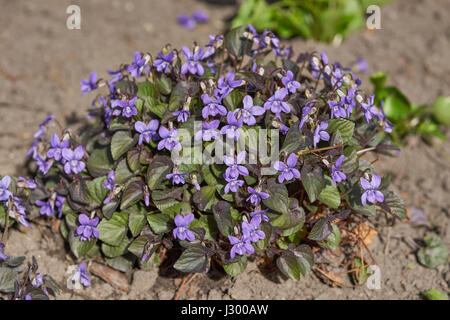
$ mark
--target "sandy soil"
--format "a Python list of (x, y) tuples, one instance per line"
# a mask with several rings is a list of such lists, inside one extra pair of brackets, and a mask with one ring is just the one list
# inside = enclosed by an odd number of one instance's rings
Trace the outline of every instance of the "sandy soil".
[[(169, 41), (176, 47), (196, 41), (204, 45), (209, 33), (218, 33), (224, 22), (234, 12), (234, 7), (212, 5), (205, 1), (184, 0), (108, 1), (104, 0), (72, 1), (81, 5), (82, 30), (68, 30), (65, 23), (67, 2), (52, 0), (31, 1), (17, 0), (0, 0), (0, 152), (0, 174), (24, 173), (23, 159), (37, 125), (51, 112), (65, 124), (71, 125), (84, 117), (92, 98), (79, 95), (79, 81), (94, 70), (105, 76), (107, 69), (114, 69), (121, 63), (132, 61), (133, 52), (137, 50), (155, 53)], [(415, 103), (428, 103), (441, 94), (450, 95), (450, 2), (446, 0), (399, 0), (382, 8), (382, 29), (371, 33), (363, 31), (350, 36), (340, 47), (299, 40), (292, 41), (295, 51), (325, 50), (330, 58), (348, 64), (361, 56), (368, 61), (371, 73), (380, 69), (390, 71), (390, 83), (399, 87)], [(390, 243), (386, 251), (388, 228), (383, 228), (370, 247), (381, 273), (382, 284), (380, 290), (369, 290), (364, 286), (356, 288), (333, 288), (321, 282), (314, 273), (297, 282), (273, 276), (263, 276), (254, 265), (249, 266), (249, 271), (235, 279), (198, 275), (180, 297), (187, 299), (418, 299), (422, 292), (432, 287), (449, 293), (450, 271), (447, 265), (434, 270), (419, 266), (412, 248), (399, 236), (421, 239), (427, 231), (425, 227), (414, 228), (405, 223), (392, 227)], [(381, 173), (393, 173), (393, 187), (401, 193), (408, 205), (422, 208), (446, 242), (450, 245), (450, 160), (450, 142), (438, 143), (434, 149), (413, 137), (398, 158), (382, 158), (376, 163)], [(183, 278), (160, 276), (158, 270), (134, 272), (130, 294), (122, 292), (93, 276), (92, 287), (76, 294), (65, 289), (59, 299), (171, 299)], [(66, 271), (71, 263), (61, 239), (35, 227), (27, 233), (12, 232), (5, 252), (10, 255), (36, 255), (41, 271), (51, 273), (64, 289), (67, 276)], [(195, 32), (185, 30), (175, 24), (176, 14), (189, 13), (197, 8), (203, 9), (212, 16), (211, 24), (198, 26)], [(367, 76), (362, 77), (369, 89)]]

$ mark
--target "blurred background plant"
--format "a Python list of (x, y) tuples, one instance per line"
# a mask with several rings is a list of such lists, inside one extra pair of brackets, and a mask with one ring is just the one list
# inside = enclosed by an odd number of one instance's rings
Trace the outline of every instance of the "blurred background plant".
[(364, 28), (366, 19), (366, 10), (369, 5), (382, 5), (392, 0), (275, 0), (245, 0), (241, 5), (236, 16), (232, 21), (231, 28), (251, 24), (259, 31), (270, 29), (282, 38), (290, 38), (298, 36), (306, 39), (313, 38), (320, 41), (340, 43), (344, 38), (354, 31)]
[(444, 140), (446, 139), (445, 128), (450, 126), (450, 96), (439, 96), (432, 105), (422, 104), (422, 105), (411, 103), (405, 95), (396, 87), (387, 85), (388, 74), (383, 71), (379, 71), (371, 76), (370, 79), (374, 87), (375, 103), (379, 104), (382, 100), (384, 103), (383, 110), (391, 123), (395, 125), (391, 134), (394, 141), (398, 144), (405, 144), (405, 138), (409, 135), (420, 135), (427, 143), (432, 144), (432, 136)]

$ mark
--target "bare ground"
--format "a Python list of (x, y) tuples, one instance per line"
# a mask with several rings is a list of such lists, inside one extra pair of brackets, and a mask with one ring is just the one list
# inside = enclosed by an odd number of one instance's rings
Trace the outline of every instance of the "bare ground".
[[(155, 53), (168, 42), (177, 47), (197, 41), (204, 45), (208, 34), (219, 32), (224, 20), (234, 12), (231, 6), (216, 6), (195, 0), (109, 1), (104, 0), (78, 1), (0, 1), (0, 174), (24, 173), (23, 159), (37, 125), (51, 112), (64, 123), (70, 125), (83, 118), (91, 102), (89, 96), (79, 97), (79, 81), (94, 70), (105, 76), (107, 71), (131, 60), (135, 50)], [(440, 94), (450, 95), (450, 2), (445, 0), (399, 0), (382, 8), (382, 29), (374, 32), (362, 31), (351, 36), (340, 47), (299, 40), (291, 41), (296, 52), (311, 50), (325, 50), (331, 60), (337, 60), (346, 65), (363, 56), (368, 62), (372, 72), (382, 69), (391, 73), (390, 83), (399, 87), (415, 103), (430, 103)], [(185, 299), (416, 299), (423, 291), (433, 288), (449, 293), (450, 271), (447, 265), (434, 270), (419, 266), (412, 248), (398, 236), (422, 239), (427, 231), (425, 227), (414, 228), (403, 222), (392, 228), (390, 241), (386, 251), (388, 228), (381, 229), (370, 248), (381, 271), (381, 290), (370, 290), (363, 286), (355, 288), (333, 288), (319, 280), (313, 272), (298, 283), (281, 277), (263, 275), (251, 264), (247, 272), (234, 279), (223, 277), (219, 279), (201, 275), (196, 276), (179, 297)], [(394, 174), (393, 185), (409, 205), (423, 209), (446, 243), (450, 245), (450, 159), (450, 142), (437, 142), (435, 147), (430, 147), (413, 137), (398, 158), (381, 158), (377, 163), (380, 172)], [(172, 299), (183, 278), (173, 278), (159, 275), (158, 270), (134, 272), (130, 293), (121, 292), (99, 278), (93, 277), (92, 287), (77, 293), (64, 290), (59, 299)], [(37, 227), (26, 233), (12, 231), (6, 250), (9, 255), (36, 255), (42, 272), (49, 272), (65, 289), (66, 271), (71, 262), (61, 239)], [(200, 7), (212, 16), (211, 24), (199, 26), (194, 32), (182, 29), (174, 23), (177, 14), (190, 12)], [(82, 13), (82, 30), (68, 30), (65, 25), (66, 8), (71, 3), (79, 3)], [(367, 76), (362, 76), (363, 80), (370, 89)]]

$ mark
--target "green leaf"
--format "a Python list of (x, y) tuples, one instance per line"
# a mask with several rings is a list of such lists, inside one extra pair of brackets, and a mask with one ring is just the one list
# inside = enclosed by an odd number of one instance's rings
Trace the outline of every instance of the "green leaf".
[(127, 131), (118, 131), (113, 135), (111, 143), (111, 151), (112, 157), (115, 161), (119, 158), (134, 146), (136, 142)]
[(294, 249), (301, 274), (304, 276), (311, 270), (314, 264), (314, 255), (311, 249), (312, 248), (305, 244), (303, 244)]
[(111, 219), (102, 219), (97, 228), (99, 231), (99, 239), (104, 242), (110, 245), (115, 246), (119, 245), (122, 241), (126, 234), (128, 225), (128, 217), (125, 213), (121, 212), (115, 212)]
[(0, 267), (0, 292), (8, 293), (12, 293), (15, 291), (14, 284), (15, 282), (18, 278), (18, 272), (13, 269), (5, 267)]
[(395, 193), (391, 191), (388, 191), (386, 195), (384, 200), (385, 204), (389, 206), (391, 213), (396, 215), (400, 220), (404, 220), (408, 217), (407, 216), (406, 208), (402, 199)]
[(350, 205), (352, 209), (356, 212), (365, 216), (375, 217), (377, 215), (376, 206), (368, 203), (364, 206), (361, 201), (361, 197), (364, 191), (360, 185), (358, 183), (353, 189), (346, 197), (347, 201)]
[(347, 144), (351, 139), (353, 135), (355, 124), (354, 122), (346, 119), (340, 118), (334, 118), (336, 119), (331, 119), (328, 123), (328, 127), (327, 131), (330, 133), (335, 133), (333, 132), (339, 131), (341, 137), (345, 144)]
[(133, 173), (137, 173), (140, 170), (141, 166), (140, 159), (141, 153), (139, 149), (135, 148), (127, 152), (127, 162), (128, 166)]
[(113, 166), (113, 160), (110, 155), (109, 148), (105, 147), (103, 148), (98, 148), (93, 151), (90, 155), (87, 161), (87, 167), (90, 174), (95, 177), (107, 175)]
[(227, 237), (231, 234), (233, 234), (233, 219), (231, 215), (230, 209), (231, 207), (229, 203), (225, 201), (218, 201), (213, 207), (213, 214), (219, 230), (223, 236)]
[(111, 201), (106, 204), (103, 205), (102, 210), (103, 215), (108, 219), (111, 219), (112, 216), (114, 212), (115, 212), (119, 205), (119, 203), (117, 199), (112, 199)]
[(305, 219), (305, 215), (304, 211), (302, 207), (298, 206), (298, 201), (293, 198), (289, 198), (289, 208), (287, 213), (283, 213), (275, 219), (271, 220), (271, 226), (276, 227), (286, 230), (291, 229), (295, 227), (301, 228), (303, 226)]
[(387, 96), (385, 100), (384, 101), (383, 109), (385, 113), (389, 120), (391, 120), (395, 123), (402, 120), (403, 119), (407, 118), (408, 115), (410, 111), (410, 105), (405, 103), (403, 100), (395, 96)]
[(157, 78), (157, 83), (161, 93), (165, 95), (169, 95), (171, 93), (172, 89), (172, 81), (170, 78), (163, 76), (161, 78)]
[(435, 268), (441, 265), (447, 265), (449, 258), (449, 252), (448, 248), (444, 242), (440, 238), (437, 234), (431, 233), (426, 236), (424, 240), (426, 244), (426, 247), (419, 250), (417, 254), (418, 260), (421, 264), (429, 268)]
[(321, 192), (318, 197), (319, 200), (328, 206), (332, 208), (336, 209), (340, 206), (341, 202), (341, 197), (339, 191), (335, 185), (333, 183), (331, 178), (327, 176), (325, 176), (326, 181), (326, 185), (324, 189)]
[(384, 71), (378, 71), (378, 72), (370, 76), (370, 80), (374, 86), (375, 88), (375, 90), (385, 87), (385, 86), (388, 76)]
[(227, 95), (223, 101), (228, 110), (234, 110), (239, 107), (239, 105), (243, 99), (245, 94), (243, 91), (235, 89), (231, 93)]
[(185, 81), (181, 81), (176, 84), (171, 94), (169, 102), (168, 109), (172, 112), (180, 108), (185, 102), (187, 94), (188, 96), (189, 83)]
[(118, 164), (116, 169), (115, 172), (115, 181), (113, 181), (117, 184), (124, 184), (134, 175), (127, 165), (127, 163), (126, 159), (122, 159)]
[(448, 127), (449, 125), (450, 127), (450, 96), (439, 96), (435, 101), (432, 107), (431, 111), (433, 116), (439, 123), (444, 125)]
[(317, 222), (315, 223), (311, 231), (308, 236), (309, 239), (317, 241), (320, 241), (325, 239), (332, 233), (333, 229), (331, 223), (330, 223), (328, 218), (322, 218)]
[(190, 227), (195, 228), (195, 227), (204, 229), (205, 231), (205, 239), (213, 241), (217, 238), (218, 231), (216, 222), (213, 216), (209, 215), (203, 215), (198, 219), (194, 219), (192, 223), (191, 222)]
[(154, 190), (160, 188), (160, 183), (165, 177), (169, 172), (171, 168), (171, 163), (170, 159), (166, 156), (156, 155), (151, 162), (148, 167), (146, 176), (146, 180), (150, 190)]
[(130, 241), (125, 236), (118, 246), (112, 246), (105, 243), (102, 243), (101, 247), (102, 251), (107, 257), (112, 258), (120, 256), (124, 254), (127, 247)]
[(195, 202), (200, 210), (210, 212), (212, 208), (213, 205), (219, 201), (216, 196), (216, 187), (214, 186), (205, 186), (195, 193), (193, 197), (193, 201)]
[(265, 238), (260, 240), (259, 241), (255, 243), (256, 248), (260, 250), (264, 250), (268, 245), (270, 241), (272, 231), (272, 227), (271, 224), (266, 222), (262, 222), (259, 229), (265, 233)]
[(24, 261), (26, 257), (24, 256), (19, 256), (13, 257), (15, 256), (9, 256), (7, 260), (6, 261), (6, 265), (7, 263), (8, 267), (15, 268), (20, 266)]
[(165, 233), (171, 229), (173, 225), (170, 221), (170, 216), (166, 215), (168, 214), (158, 213), (160, 214), (153, 214), (147, 215), (147, 220), (152, 230), (157, 234)]
[(435, 289), (430, 289), (424, 293), (424, 298), (427, 300), (448, 300), (448, 295)]
[(69, 242), (70, 248), (74, 255), (78, 258), (80, 258), (85, 257), (95, 244), (96, 243), (96, 239), (92, 239), (89, 241), (81, 241), (79, 236), (75, 236), (74, 232), (72, 230), (69, 235)]
[(145, 101), (148, 97), (156, 97), (156, 91), (155, 87), (153, 83), (148, 81), (143, 81), (145, 82), (139, 82), (137, 85), (138, 90), (137, 92), (137, 96)]
[(284, 184), (278, 184), (274, 179), (270, 179), (267, 185), (267, 190), (263, 190), (271, 196), (268, 198), (263, 200), (264, 205), (273, 211), (285, 214), (288, 214), (289, 204), (288, 190)]
[(133, 240), (127, 250), (133, 254), (138, 258), (140, 259), (142, 256), (143, 255), (145, 246), (148, 241), (148, 237), (146, 236), (140, 236)]
[(276, 262), (277, 266), (282, 273), (288, 277), (294, 280), (299, 280), (301, 275), (300, 266), (296, 256), (291, 252), (289, 251), (283, 251), (282, 255), (278, 258)]
[(230, 53), (236, 57), (242, 57), (244, 53), (244, 50), (245, 42), (248, 41), (248, 46), (252, 45), (251, 44), (251, 41), (246, 39), (243, 35), (247, 28), (247, 26), (243, 26), (231, 30), (226, 34), (224, 39), (225, 43), (225, 46), (229, 53)]
[(131, 232), (134, 237), (138, 236), (141, 232), (147, 222), (146, 213), (144, 210), (140, 210), (138, 206), (139, 205), (136, 205), (131, 207), (126, 210), (129, 214), (129, 221), (128, 225)]
[(111, 267), (122, 272), (127, 272), (131, 270), (133, 266), (135, 260), (133, 256), (117, 256), (119, 257), (111, 258), (105, 258), (106, 263)]
[(106, 177), (99, 177), (95, 179), (90, 181), (86, 182), (89, 193), (92, 199), (99, 205), (103, 204), (103, 202), (107, 195), (109, 191), (109, 190), (104, 188), (102, 184), (106, 181)]
[(144, 183), (141, 179), (136, 181), (132, 181), (127, 184), (123, 192), (121, 199), (120, 209), (123, 210), (127, 208), (135, 202), (139, 200), (143, 199), (144, 195)]
[(302, 169), (301, 168), (301, 173), (302, 183), (307, 193), (311, 203), (315, 202), (315, 201), (325, 186), (325, 182), (326, 183), (322, 169), (319, 167), (311, 168), (310, 166), (304, 165)]
[(288, 155), (305, 149), (309, 145), (311, 145), (311, 141), (308, 141), (306, 137), (298, 130), (298, 125), (294, 124), (288, 132), (281, 148), (280, 153), (286, 152)]
[(185, 250), (181, 255), (176, 262), (174, 266), (175, 269), (182, 272), (193, 273), (201, 273), (205, 272), (208, 264), (208, 257), (203, 246), (199, 245), (192, 245)]
[(240, 260), (234, 263), (229, 264), (225, 264), (223, 265), (225, 272), (233, 277), (235, 277), (240, 274), (244, 272), (247, 266), (247, 258), (246, 256), (242, 256)]
[(119, 81), (114, 84), (115, 88), (122, 94), (124, 94), (130, 96), (136, 96), (137, 92), (138, 94), (138, 88), (134, 81), (126, 80), (125, 79)]
[(338, 228), (336, 224), (332, 224), (332, 233), (323, 241), (318, 244), (322, 246), (323, 247), (329, 249), (334, 249), (338, 247), (340, 243), (341, 239), (341, 232), (339, 228)]

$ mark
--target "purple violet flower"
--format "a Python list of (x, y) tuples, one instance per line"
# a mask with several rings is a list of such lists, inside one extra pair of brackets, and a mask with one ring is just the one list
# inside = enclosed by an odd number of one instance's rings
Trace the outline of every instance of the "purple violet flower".
[(209, 21), (209, 17), (208, 16), (204, 11), (200, 10), (195, 10), (192, 16), (195, 21), (201, 23), (207, 23)]
[(258, 241), (263, 239), (266, 237), (265, 233), (261, 230), (258, 229), (260, 225), (261, 221), (261, 217), (256, 216), (251, 219), (250, 223), (246, 222), (247, 221), (242, 222), (242, 229), (243, 233), (248, 235), (248, 239), (252, 242), (258, 242)]
[(301, 86), (299, 82), (294, 80), (294, 76), (292, 72), (293, 71), (288, 70), (285, 77), (282, 78), (282, 82), (286, 89), (291, 93), (296, 93), (296, 92), (300, 87)]
[(103, 186), (104, 189), (113, 190), (114, 190), (115, 186), (114, 182), (115, 178), (115, 172), (116, 171), (112, 170), (108, 173), (107, 178), (107, 180), (103, 182), (102, 186)]
[(55, 202), (55, 206), (58, 211), (58, 216), (56, 217), (61, 218), (62, 216), (62, 212), (64, 204), (66, 200), (66, 197), (57, 195), (56, 198)]
[(41, 215), (45, 215), (49, 217), (53, 215), (54, 213), (54, 202), (50, 201), (45, 201), (37, 200), (35, 203), (36, 205), (40, 207), (40, 213)]
[(180, 214), (177, 214), (174, 220), (176, 227), (173, 231), (173, 237), (176, 239), (182, 240), (186, 240), (186, 239), (190, 242), (194, 241), (195, 239), (194, 233), (188, 229), (189, 225), (194, 219), (194, 214), (191, 213), (185, 216), (184, 216)]
[(331, 175), (334, 185), (343, 181), (346, 180), (346, 176), (343, 172), (339, 171), (338, 170), (342, 164), (342, 163), (344, 159), (344, 155), (341, 155), (336, 162), (335, 165), (332, 166), (331, 171)]
[(34, 157), (35, 160), (39, 170), (40, 171), (45, 175), (47, 174), (51, 167), (53, 163), (53, 161), (51, 160), (47, 161), (44, 159), (38, 154)]
[(243, 125), (243, 121), (242, 117), (238, 119), (237, 120), (235, 114), (231, 111), (229, 111), (227, 116), (227, 120), (228, 124), (221, 128), (220, 133), (222, 134), (226, 134), (229, 139), (233, 139), (238, 142), (240, 134), (239, 129)]
[(204, 50), (205, 49), (201, 48), (197, 50), (196, 49), (194, 53), (188, 48), (189, 47), (183, 46), (182, 50), (187, 61), (182, 65), (181, 72), (183, 75), (189, 72), (190, 73), (195, 75), (202, 76), (204, 73), (204, 69), (202, 65), (201, 65), (199, 61), (203, 59)]
[(234, 80), (235, 78), (235, 73), (233, 72), (228, 72), (225, 79), (224, 75), (220, 77), (218, 81), (218, 91), (220, 94), (222, 98), (224, 98), (235, 88), (240, 86), (244, 84), (244, 81), (240, 80)]
[(362, 188), (366, 191), (362, 194), (361, 199), (362, 205), (366, 205), (367, 201), (374, 204), (377, 202), (383, 202), (384, 200), (384, 196), (382, 192), (376, 189), (380, 188), (379, 187), (381, 183), (381, 179), (379, 175), (375, 174), (372, 177), (370, 182), (364, 178), (360, 177), (360, 181)]
[(374, 100), (375, 96), (373, 93), (372, 96), (371, 94), (367, 100), (367, 103), (362, 102), (360, 103), (363, 109), (365, 119), (368, 124), (372, 117), (378, 117), (379, 115), (379, 111), (374, 105)]
[(57, 161), (60, 161), (62, 158), (62, 150), (70, 147), (70, 142), (71, 141), (67, 140), (60, 141), (58, 135), (54, 133), (51, 135), (50, 147), (47, 153), (47, 157), (49, 158), (53, 158)]
[(4, 244), (0, 242), (0, 260), (7, 260), (8, 258), (8, 256), (2, 252), (4, 247), (6, 246)]
[(220, 138), (220, 134), (218, 130), (218, 129), (220, 122), (219, 120), (214, 120), (210, 122), (203, 121), (205, 122), (202, 122), (202, 129), (196, 132), (194, 139), (197, 141), (201, 140), (204, 141), (210, 141), (213, 139), (218, 139)]
[(4, 176), (0, 181), (0, 201), (5, 201), (9, 199), (12, 195), (12, 194), (8, 189), (11, 182), (11, 180), (10, 176)]
[(265, 109), (259, 106), (254, 106), (253, 104), (253, 100), (251, 96), (248, 95), (244, 97), (243, 102), (243, 109), (239, 108), (234, 111), (234, 112), (237, 117), (239, 113), (240, 113), (244, 123), (245, 123), (250, 126), (251, 126), (257, 123), (256, 122), (255, 116), (257, 116), (261, 115), (265, 113)]
[(163, 126), (162, 125), (159, 129), (159, 135), (162, 139), (159, 143), (157, 149), (160, 150), (164, 149), (164, 148), (170, 151), (173, 149), (180, 151), (182, 147), (180, 143), (176, 138), (178, 134), (178, 132), (176, 128), (174, 128), (170, 129), (170, 130)]
[(177, 116), (177, 122), (182, 123), (186, 122), (190, 114), (189, 110), (183, 110), (185, 109), (173, 112), (173, 115), (176, 116)]
[(245, 163), (246, 153), (246, 151), (242, 151), (237, 155), (236, 160), (234, 157), (224, 156), (223, 159), (224, 163), (228, 166), (224, 175), (225, 178), (228, 179), (232, 180), (237, 179), (240, 175), (244, 176), (248, 176), (249, 172), (247, 168), (240, 164)]
[(26, 219), (26, 208), (22, 205), (21, 204), (21, 199), (20, 199), (16, 197), (13, 197), (8, 200), (8, 205), (4, 205), (8, 208), (10, 204), (9, 202), (12, 201), (11, 210), (9, 211), (9, 215), (14, 218), (20, 223), (24, 226), (28, 228), (32, 228), (28, 221)]
[(288, 92), (286, 88), (282, 88), (278, 90), (277, 90), (273, 96), (272, 96), (265, 102), (264, 107), (267, 110), (269, 110), (277, 116), (277, 118), (281, 120), (280, 116), (280, 112), (289, 113), (291, 112), (290, 106), (288, 103), (283, 101), (284, 99), (288, 94)]
[(98, 85), (96, 84), (97, 80), (97, 73), (94, 71), (90, 73), (89, 78), (88, 80), (84, 79), (80, 81), (80, 83), (82, 94), (83, 95), (89, 92), (98, 88)]
[(157, 58), (154, 62), (153, 65), (159, 73), (160, 72), (169, 73), (169, 68), (174, 58), (174, 52), (172, 51), (165, 55), (162, 54), (162, 52), (158, 53)]
[(281, 173), (278, 177), (278, 182), (281, 183), (286, 180), (287, 181), (291, 181), (294, 177), (298, 180), (301, 176), (299, 170), (295, 168), (298, 159), (295, 153), (291, 153), (287, 159), (286, 164), (280, 161), (275, 162), (274, 167), (276, 170), (281, 171)]
[(269, 222), (269, 218), (264, 214), (270, 209), (264, 209), (266, 210), (257, 211), (250, 213), (250, 217), (259, 217), (262, 221)]
[(315, 103), (316, 102), (312, 101), (307, 103), (306, 104), (302, 109), (302, 117), (299, 126), (299, 130), (301, 130), (301, 129), (305, 123), (311, 120), (310, 114), (312, 113)]
[(248, 186), (247, 190), (250, 195), (246, 200), (248, 203), (248, 201), (255, 206), (256, 206), (260, 203), (261, 199), (265, 199), (269, 198), (269, 194), (266, 193), (261, 191), (256, 191), (259, 189), (257, 188), (256, 190), (249, 186)]
[(34, 134), (34, 138), (41, 138), (46, 131), (46, 127), (47, 123), (49, 123), (53, 118), (54, 120), (54, 116), (53, 114), (49, 114), (39, 126), (39, 128)]
[[(120, 69), (117, 70), (107, 70), (108, 74), (112, 76), (112, 78), (108, 83), (109, 86), (113, 86), (113, 84), (123, 79), (122, 70)], [(103, 104), (106, 106), (106, 103)], [(105, 99), (102, 97), (101, 97), (101, 98)]]
[(195, 19), (185, 14), (180, 14), (179, 16), (178, 14), (177, 20), (178, 24), (189, 30), (195, 29), (196, 23)]
[(244, 184), (244, 180), (232, 179), (225, 175), (224, 174), (225, 179), (228, 183), (226, 184), (224, 189), (225, 193), (233, 192), (237, 192), (241, 186), (242, 187)]
[(230, 256), (233, 260), (236, 254), (241, 255), (245, 255), (246, 253), (251, 254), (255, 253), (254, 252), (254, 248), (251, 244), (249, 239), (244, 235), (239, 239), (236, 237), (229, 235), (228, 238), (230, 242), (233, 246), (230, 252)]
[(142, 57), (142, 55), (139, 51), (135, 51), (133, 62), (129, 65), (128, 65), (126, 69), (133, 77), (138, 78), (142, 75), (143, 71), (146, 75), (150, 70), (150, 66), (146, 64), (146, 59)]
[(174, 170), (174, 172), (166, 175), (166, 179), (172, 179), (172, 183), (173, 185), (177, 184), (185, 184), (185, 181), (184, 176), (187, 176), (187, 173), (180, 173)]
[(134, 106), (137, 99), (137, 97), (135, 97), (129, 101), (125, 100), (115, 99), (111, 101), (111, 106), (113, 109), (112, 115), (117, 116), (122, 115), (123, 117), (130, 118), (137, 115), (138, 111), (136, 107)]
[(333, 100), (328, 101), (328, 104), (331, 110), (331, 118), (345, 118), (347, 117), (347, 113), (345, 109), (342, 106), (344, 105), (344, 101), (342, 98), (340, 102), (332, 101)]
[(135, 124), (135, 130), (140, 134), (139, 138), (138, 145), (142, 145), (143, 141), (144, 141), (149, 144), (151, 139), (156, 140), (158, 137), (157, 131), (159, 126), (159, 121), (156, 119), (149, 121), (149, 124), (145, 124), (145, 123), (141, 121), (137, 121)]
[(99, 222), (99, 218), (97, 217), (90, 219), (89, 218), (86, 214), (80, 214), (78, 218), (78, 220), (80, 224), (81, 225), (77, 227), (76, 231), (76, 235), (80, 237), (80, 241), (90, 241), (92, 237), (93, 238), (98, 238), (99, 236), (99, 232), (97, 228), (95, 227), (97, 226)]
[(314, 134), (313, 141), (314, 139), (314, 147), (315, 149), (317, 145), (321, 140), (328, 141), (329, 141), (330, 137), (328, 133), (329, 132), (324, 131), (328, 128), (328, 123), (324, 121), (323, 121), (318, 125), (317, 125), (315, 129)]
[(83, 262), (78, 265), (78, 271), (72, 276), (71, 280), (77, 282), (81, 283), (84, 287), (89, 287), (91, 283), (90, 279), (90, 275), (88, 271), (87, 272), (87, 267), (85, 262)]
[(214, 94), (214, 98), (212, 98), (206, 93), (202, 94), (201, 98), (205, 106), (202, 110), (202, 117), (207, 120), (208, 116), (215, 116), (218, 114), (223, 115), (227, 115), (227, 110), (221, 103), (221, 98), (216, 98), (216, 94), (219, 91), (215, 91)]
[(84, 156), (84, 150), (83, 146), (79, 145), (75, 150), (68, 149), (68, 148), (63, 150), (62, 153), (63, 158), (66, 162), (64, 165), (64, 169), (65, 173), (69, 175), (71, 173), (78, 174), (82, 172), (85, 168), (86, 165), (82, 160)]
[(354, 67), (355, 67), (358, 72), (365, 73), (368, 71), (369, 67), (367, 61), (362, 58), (358, 58), (352, 65)]

